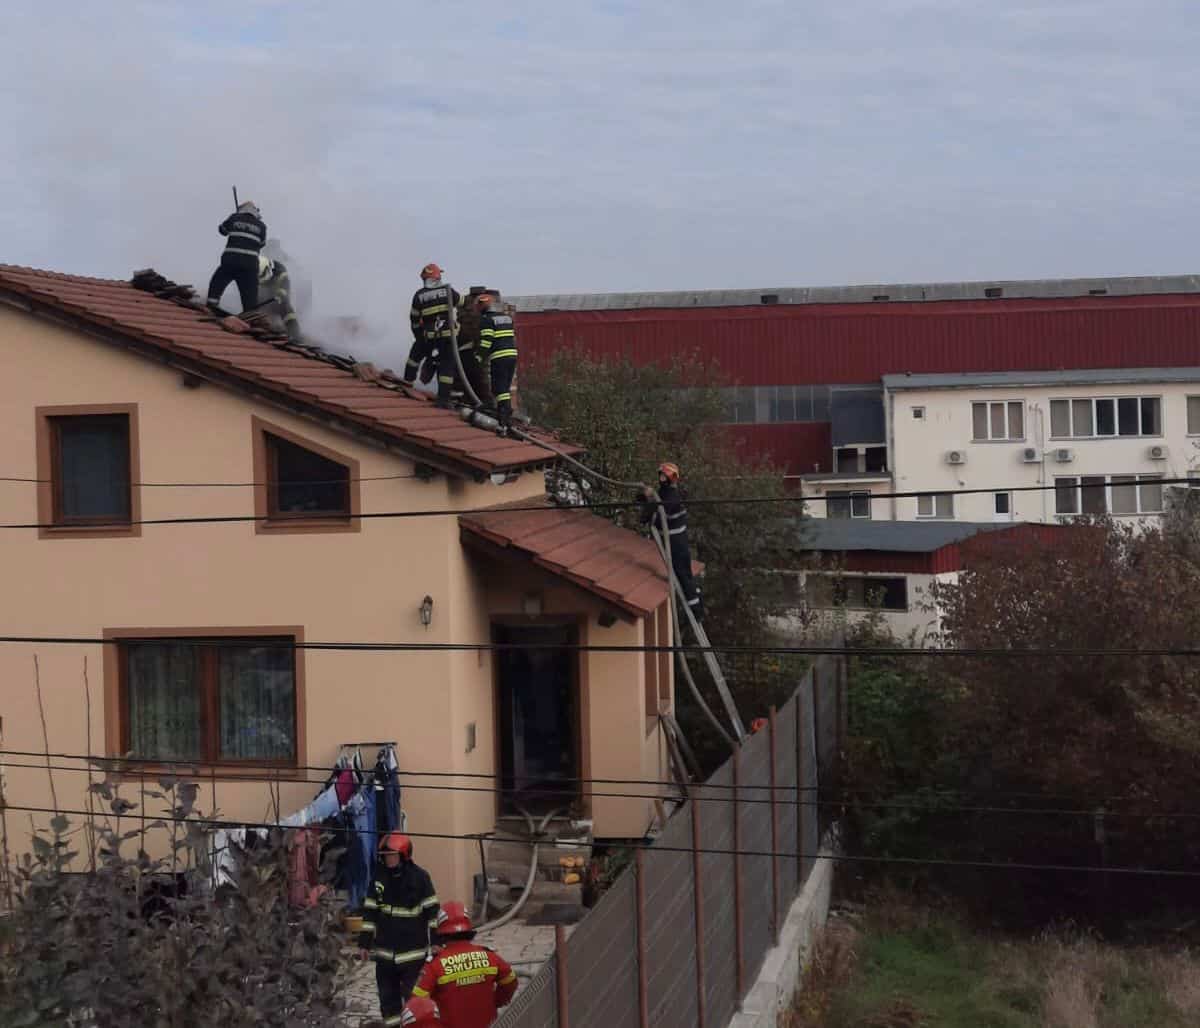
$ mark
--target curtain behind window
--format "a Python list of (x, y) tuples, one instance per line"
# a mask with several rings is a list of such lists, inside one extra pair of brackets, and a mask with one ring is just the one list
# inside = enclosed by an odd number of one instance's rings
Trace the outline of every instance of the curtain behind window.
[(200, 686), (200, 650), (196, 647), (171, 644), (138, 643), (127, 645), (127, 684), (131, 749), (135, 757), (152, 759), (194, 761), (202, 757)]
[(220, 718), (220, 760), (288, 760), (294, 758), (295, 714), (294, 654), (290, 646), (269, 645), (220, 648), (218, 662), (218, 679)]

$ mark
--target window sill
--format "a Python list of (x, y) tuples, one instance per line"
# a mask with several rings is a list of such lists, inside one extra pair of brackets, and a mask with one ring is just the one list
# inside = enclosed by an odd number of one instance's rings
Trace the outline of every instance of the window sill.
[(64, 524), (44, 525), (39, 527), (39, 538), (94, 538), (137, 537), (141, 535), (141, 525), (136, 523), (111, 522), (99, 524)]
[(256, 533), (265, 534), (309, 534), (359, 532), (362, 519), (345, 516), (327, 517), (284, 517), (268, 518), (255, 522)]
[(97, 773), (106, 772), (110, 777), (123, 781), (140, 781), (145, 778), (159, 779), (165, 777), (175, 778), (181, 781), (251, 781), (255, 782), (305, 780), (307, 770), (291, 765), (286, 766), (268, 763), (250, 764), (197, 764), (184, 766), (179, 764), (134, 764), (114, 756), (106, 761), (109, 766), (96, 768)]
[(1152, 435), (1095, 435), (1079, 437), (1049, 437), (1051, 443), (1070, 443), (1112, 441), (1127, 441), (1134, 442), (1139, 441), (1164, 439), (1165, 435), (1161, 433)]
[(1018, 438), (994, 439), (971, 439), (972, 445), (998, 445), (1009, 444), (1018, 445), (1027, 443), (1028, 440), (1023, 436)]
[(954, 521), (955, 517), (952, 515), (948, 516), (926, 515), (921, 515), (917, 514), (916, 520), (921, 521)]

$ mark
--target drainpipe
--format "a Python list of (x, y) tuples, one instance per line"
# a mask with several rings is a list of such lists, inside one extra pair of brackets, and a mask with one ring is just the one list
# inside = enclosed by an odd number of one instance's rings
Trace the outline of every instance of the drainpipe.
[[(1047, 477), (1046, 466), (1047, 452), (1045, 446), (1046, 437), (1045, 426), (1045, 411), (1039, 402), (1030, 406), (1038, 414), (1038, 449), (1040, 456), (1039, 468), (1038, 472), (1039, 478), (1038, 484), (1043, 486), (1047, 485)], [(1042, 522), (1046, 523), (1048, 519), (1048, 491), (1044, 488), (1040, 490), (1042, 506)]]

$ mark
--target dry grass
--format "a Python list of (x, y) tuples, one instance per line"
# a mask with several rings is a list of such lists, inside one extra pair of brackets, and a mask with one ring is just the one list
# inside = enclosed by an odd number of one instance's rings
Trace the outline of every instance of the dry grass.
[(1166, 955), (1160, 954), (1152, 958), (1150, 965), (1153, 978), (1161, 984), (1164, 997), (1180, 1014), (1195, 1022), (1200, 1024), (1200, 967), (1195, 956), (1186, 953)]
[(847, 986), (852, 976), (857, 959), (856, 946), (858, 934), (853, 926), (842, 920), (830, 921), (815, 937), (804, 962), (800, 986), (791, 1010), (784, 1015), (779, 1023), (779, 1028), (820, 1028), (825, 1024), (830, 1006), (835, 995)]

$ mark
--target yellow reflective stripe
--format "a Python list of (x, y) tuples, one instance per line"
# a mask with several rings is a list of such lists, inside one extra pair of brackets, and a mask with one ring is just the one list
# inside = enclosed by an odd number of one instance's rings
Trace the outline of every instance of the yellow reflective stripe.
[(422, 998), (427, 998), (431, 995), (419, 986), (414, 986), (411, 995)]
[(511, 338), (515, 336), (515, 331), (512, 329), (494, 329), (493, 332), (495, 338)]
[(493, 966), (470, 968), (440, 976), (437, 980), (438, 986), (448, 984), (465, 979), (481, 976), (497, 976), (499, 969)]
[(495, 359), (507, 357), (516, 357), (518, 354), (516, 349), (511, 348), (509, 349), (493, 351), (492, 355), (492, 359)]
[(380, 948), (375, 948), (370, 951), (373, 958), (389, 962), (393, 962), (395, 957), (395, 952), (391, 950)]
[(440, 901), (437, 895), (433, 894), (422, 902), (419, 906), (423, 909), (435, 905), (440, 905)]
[(364, 921), (361, 931), (367, 933), (374, 934), (377, 930), (377, 926), (372, 922)]
[(371, 898), (366, 898), (364, 902), (364, 909), (378, 909), (378, 902)]
[(507, 985), (516, 981), (517, 979), (515, 972), (510, 972), (508, 976), (500, 980), (498, 984), (503, 985)]
[(422, 315), (426, 316), (448, 312), (449, 308), (448, 304), (443, 303), (441, 304), (421, 308)]
[(399, 1026), (403, 1024), (405, 1015), (403, 1013), (391, 1016), (383, 1020), (383, 1025), (387, 1028), (392, 1028), (392, 1026)]
[(394, 955), (394, 962), (398, 964), (413, 962), (418, 960), (424, 961), (428, 952), (424, 949), (410, 951), (399, 952)]
[(495, 399), (499, 402), (504, 401), (511, 401), (511, 393), (501, 393), (496, 395)]
[[(420, 916), (421, 912), (429, 905), (429, 901), (424, 901), (426, 902), (410, 908), (406, 908), (398, 906), (380, 905), (379, 908), (384, 915), (399, 918), (412, 918)], [(431, 901), (436, 904), (437, 902), (436, 897)]]
[(453, 384), (453, 377), (443, 376), (439, 376), (438, 381), (443, 384)]
[(493, 328), (482, 328), (480, 331), (480, 335), (483, 337), (489, 337), (493, 336), (497, 331)]

